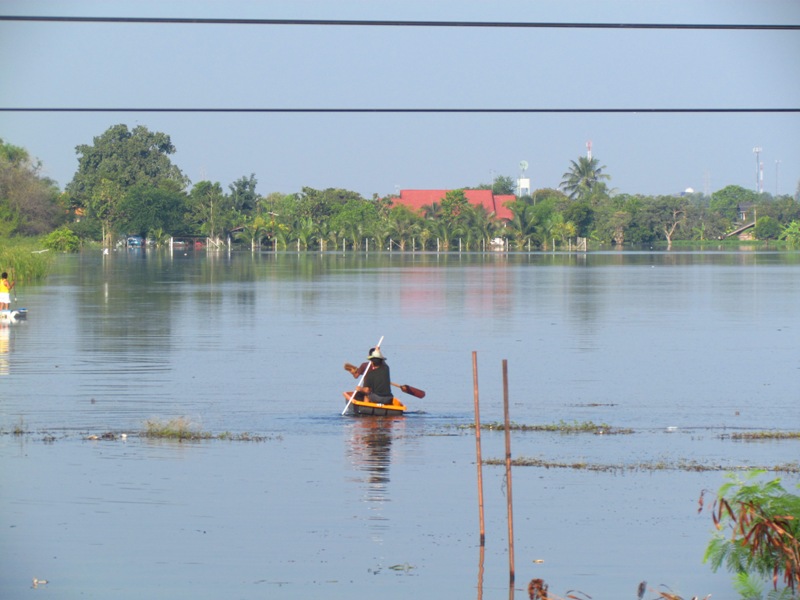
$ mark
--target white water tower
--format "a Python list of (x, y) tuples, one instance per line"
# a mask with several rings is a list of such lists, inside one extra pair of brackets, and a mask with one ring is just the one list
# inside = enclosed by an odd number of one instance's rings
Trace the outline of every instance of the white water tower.
[(530, 179), (526, 178), (525, 174), (528, 168), (528, 162), (524, 160), (519, 163), (520, 172), (520, 176), (517, 182), (517, 196), (520, 197), (530, 195), (531, 189)]

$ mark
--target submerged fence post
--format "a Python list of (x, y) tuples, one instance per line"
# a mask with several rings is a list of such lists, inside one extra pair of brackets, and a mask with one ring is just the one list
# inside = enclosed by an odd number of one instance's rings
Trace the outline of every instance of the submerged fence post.
[(508, 377), (507, 360), (503, 359), (502, 364), (504, 405), (505, 443), (506, 454), (505, 461), (506, 467), (507, 489), (508, 534), (509, 552), (510, 584), (513, 586), (515, 579), (514, 552), (513, 523), (512, 484), (511, 461), (510, 436), (509, 402), (508, 393)]
[(481, 429), (479, 403), (479, 396), (477, 362), (477, 352), (473, 351), (472, 355), (473, 371), (474, 397), (475, 427), (476, 449), (477, 474), (478, 490), (479, 523), (480, 535), (480, 545), (483, 549), (485, 543), (484, 503), (483, 494), (482, 467), (481, 438)]

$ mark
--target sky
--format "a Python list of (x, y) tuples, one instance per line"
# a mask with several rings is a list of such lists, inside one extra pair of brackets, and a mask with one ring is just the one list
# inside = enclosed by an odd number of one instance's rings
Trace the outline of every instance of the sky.
[[(800, 108), (800, 31), (544, 28), (386, 27), (0, 22), (0, 108), (559, 108)], [(113, 125), (143, 126), (169, 135), (177, 150), (170, 158), (193, 183), (210, 179), (226, 188), (235, 180), (255, 174), (259, 194), (300, 192), (303, 187), (349, 189), (366, 196), (395, 194), (402, 189), (452, 189), (490, 183), (496, 176), (520, 177), (522, 160), (533, 189), (558, 187), (571, 162), (586, 154), (589, 142), (615, 193), (655, 195), (680, 193), (688, 188), (709, 194), (731, 184), (778, 194), (795, 194), (800, 184), (800, 113), (589, 113), (169, 113), (147, 112), (0, 112), (0, 140), (22, 147), (42, 163), (42, 173), (65, 187), (79, 166), (75, 146), (89, 144)], [(569, 0), (345, 0), (177, 1), (0, 0), (0, 15), (69, 16), (528, 22), (745, 24), (800, 25), (800, 3), (795, 0)]]

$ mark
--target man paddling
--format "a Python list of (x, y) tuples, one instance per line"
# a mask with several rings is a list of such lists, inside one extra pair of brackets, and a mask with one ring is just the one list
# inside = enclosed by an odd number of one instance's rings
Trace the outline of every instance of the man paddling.
[[(370, 363), (368, 359), (367, 361), (363, 362), (357, 367), (349, 363), (345, 363), (344, 368), (356, 379), (360, 378), (365, 372), (367, 367)], [(374, 352), (376, 348), (369, 348), (368, 355), (370, 355)]]
[(360, 399), (366, 397), (368, 401), (377, 404), (393, 404), (393, 395), (391, 389), (391, 380), (389, 367), (386, 363), (386, 357), (381, 353), (380, 348), (375, 348), (370, 353), (368, 357), (369, 365), (361, 386), (356, 386), (356, 397)]

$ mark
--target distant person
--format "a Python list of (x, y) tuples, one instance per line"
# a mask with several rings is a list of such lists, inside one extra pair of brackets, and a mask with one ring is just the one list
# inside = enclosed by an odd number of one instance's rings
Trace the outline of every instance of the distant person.
[(15, 282), (13, 281), (9, 281), (7, 272), (3, 272), (0, 276), (0, 310), (9, 310), (10, 306), (10, 290), (14, 288)]
[(368, 355), (369, 367), (366, 371), (362, 385), (356, 387), (356, 392), (361, 394), (370, 402), (377, 404), (393, 404), (393, 395), (391, 389), (391, 380), (389, 367), (386, 363), (386, 357), (381, 353), (380, 348), (376, 348)]

